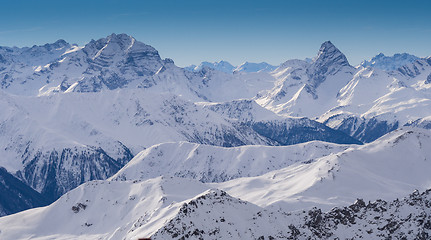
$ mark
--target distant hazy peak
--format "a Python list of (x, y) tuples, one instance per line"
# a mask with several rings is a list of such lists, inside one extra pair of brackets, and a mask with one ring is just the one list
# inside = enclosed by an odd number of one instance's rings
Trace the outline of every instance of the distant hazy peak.
[(395, 54), (392, 56), (386, 56), (382, 53), (380, 53), (368, 61), (366, 60), (361, 63), (360, 66), (367, 67), (371, 67), (381, 69), (386, 71), (390, 71), (395, 70), (399, 68), (415, 61), (419, 59), (418, 57), (407, 53), (399, 53)]

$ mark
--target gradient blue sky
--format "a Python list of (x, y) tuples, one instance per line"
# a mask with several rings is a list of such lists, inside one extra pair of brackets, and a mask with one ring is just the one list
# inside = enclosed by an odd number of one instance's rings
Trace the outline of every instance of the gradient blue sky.
[(278, 64), (292, 58), (302, 59), (315, 56), (322, 42), (330, 40), (344, 53), (352, 64), (356, 64), (381, 52), (387, 55), (403, 52), (407, 52), (422, 57), (431, 55), (431, 1), (425, 0), (392, 1), (374, 0), (351, 1), (347, 0), (272, 0), (260, 1), (194, 0), (85, 0), (66, 1), (60, 0), (15, 0), (13, 1), (2, 1), (0, 11), (0, 46), (32, 46), (63, 39), (69, 42), (83, 45), (93, 39), (98, 39), (113, 33), (126, 33), (133, 36), (138, 40), (151, 45), (157, 49), (162, 57), (172, 58), (179, 66), (199, 63), (204, 60), (211, 61), (227, 60), (235, 65), (247, 61), (256, 62), (265, 61), (272, 64)]

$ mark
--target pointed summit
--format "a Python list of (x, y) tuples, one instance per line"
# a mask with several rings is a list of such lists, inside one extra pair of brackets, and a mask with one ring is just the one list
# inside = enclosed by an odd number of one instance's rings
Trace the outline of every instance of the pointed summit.
[(314, 60), (314, 64), (317, 64), (321, 66), (324, 66), (329, 64), (332, 65), (334, 64), (342, 66), (350, 66), (350, 65), (347, 59), (344, 54), (329, 41), (325, 41), (321, 46), (319, 50), (318, 54)]
[(307, 73), (310, 79), (310, 86), (316, 87), (326, 80), (327, 76), (334, 75), (341, 71), (344, 68), (350, 68), (343, 71), (348, 73), (353, 67), (349, 63), (345, 55), (329, 41), (327, 41), (322, 44), (316, 57), (314, 58), (310, 68), (307, 69)]

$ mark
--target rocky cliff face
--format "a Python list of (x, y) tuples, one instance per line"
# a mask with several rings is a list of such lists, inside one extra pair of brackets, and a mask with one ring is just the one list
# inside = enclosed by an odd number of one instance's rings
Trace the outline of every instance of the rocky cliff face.
[(51, 202), (56, 200), (65, 193), (85, 182), (98, 179), (106, 179), (114, 174), (132, 158), (133, 156), (128, 149), (124, 147), (123, 159), (114, 159), (107, 155), (101, 147), (75, 147), (71, 148), (55, 149), (43, 152), (39, 151), (32, 153), (23, 152), (25, 157), (23, 161), (25, 164), (24, 169), (17, 172), (16, 174), (24, 182), (41, 193), (47, 199)]
[(269, 209), (262, 209), (249, 203), (233, 198), (222, 191), (214, 191), (199, 197), (183, 205), (176, 216), (162, 228), (153, 235), (151, 239), (223, 239), (230, 238), (263, 240), (282, 239), (389, 239), (393, 238), (402, 239), (428, 239), (431, 235), (431, 218), (430, 214), (431, 200), (430, 190), (422, 193), (416, 192), (403, 199), (387, 202), (382, 200), (366, 203), (360, 199), (350, 206), (335, 208), (328, 212), (324, 212), (316, 208), (306, 211), (287, 213), (280, 211), (273, 211)]
[(311, 64), (311, 66), (307, 68), (307, 74), (309, 78), (309, 83), (312, 88), (317, 88), (321, 83), (325, 81), (327, 77), (331, 75), (335, 75), (341, 71), (345, 68), (353, 72), (353, 67), (349, 63), (345, 55), (329, 41), (322, 44), (317, 55)]

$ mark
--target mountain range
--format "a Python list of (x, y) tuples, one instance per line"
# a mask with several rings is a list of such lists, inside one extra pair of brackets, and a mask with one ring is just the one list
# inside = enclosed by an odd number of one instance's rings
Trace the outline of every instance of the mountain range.
[(113, 34), (80, 46), (59, 40), (54, 43), (30, 47), (0, 47), (0, 189), (0, 239), (24, 239), (32, 237), (39, 239), (136, 239), (150, 236), (154, 239), (213, 239), (228, 238), (251, 239), (363, 238), (382, 239), (389, 236), (425, 239), (431, 234), (429, 226), (429, 162), (431, 138), (431, 57), (420, 58), (407, 54), (397, 54), (389, 58), (382, 54), (353, 67), (342, 52), (330, 41), (324, 42), (312, 60), (289, 60), (276, 67), (268, 64), (245, 63), (236, 67), (224, 61), (180, 69), (170, 58), (162, 59), (156, 49), (125, 34)]
[[(229, 238), (250, 239), (316, 238), (331, 239), (337, 237), (384, 239), (390, 237), (425, 239), (429, 237), (430, 207), (429, 174), (429, 145), (431, 141), (431, 135), (428, 130), (407, 129), (396, 131), (375, 142), (353, 148), (337, 148), (329, 155), (322, 148), (300, 159), (309, 159), (305, 162), (292, 162), (290, 166), (255, 177), (239, 177), (230, 181), (218, 183), (203, 183), (194, 179), (192, 174), (177, 176), (162, 164), (159, 169), (166, 172), (164, 176), (143, 178), (140, 163), (158, 161), (154, 157), (167, 160), (172, 157), (164, 155), (168, 145), (162, 151), (161, 146), (144, 152), (131, 161), (120, 175), (109, 180), (88, 182), (67, 193), (50, 206), (39, 208), (0, 218), (0, 237), (7, 239), (24, 239), (31, 236), (40, 239), (60, 238), (65, 239), (83, 238), (88, 239), (135, 239), (147, 237), (154, 239), (210, 239)], [(265, 146), (249, 146), (239, 150), (245, 153), (243, 158), (253, 162), (253, 148), (262, 148), (270, 160), (275, 154), (275, 161), (280, 158), (277, 153)], [(193, 146), (195, 155), (203, 154), (202, 159), (212, 154), (206, 146)], [(224, 148), (214, 154), (231, 155), (232, 149)], [(298, 152), (286, 150), (283, 154), (294, 158)], [(214, 155), (214, 164), (219, 165), (223, 159)], [(407, 166), (414, 166), (410, 171), (405, 171)], [(314, 143), (315, 146), (324, 146), (324, 143)], [(152, 155), (153, 150), (162, 154)], [(417, 187), (419, 191), (409, 191)], [(234, 164), (241, 170), (241, 165)], [(203, 169), (196, 165), (195, 169)]]
[(242, 73), (261, 72), (270, 72), (276, 69), (277, 67), (264, 62), (259, 63), (245, 62), (238, 66), (234, 66), (228, 62), (221, 60), (223, 61), (215, 62), (209, 62), (205, 61), (198, 65), (199, 66), (193, 65), (191, 65), (184, 68), (185, 69), (192, 72), (196, 72), (200, 71), (205, 67), (213, 69), (221, 72), (230, 73), (239, 73), (244, 72)]

